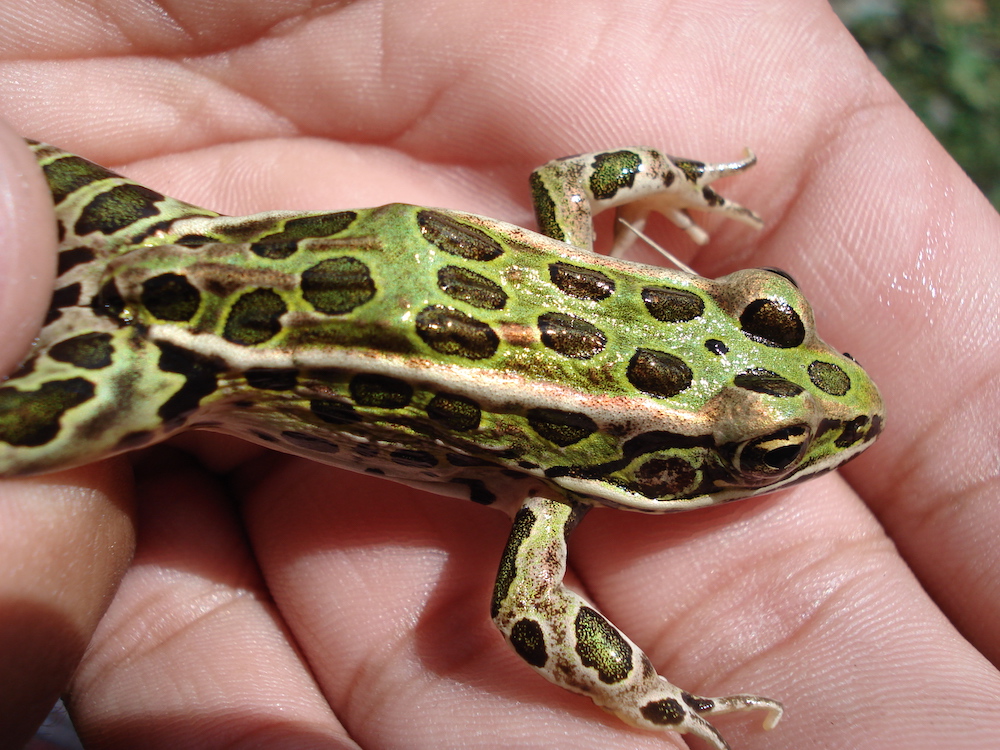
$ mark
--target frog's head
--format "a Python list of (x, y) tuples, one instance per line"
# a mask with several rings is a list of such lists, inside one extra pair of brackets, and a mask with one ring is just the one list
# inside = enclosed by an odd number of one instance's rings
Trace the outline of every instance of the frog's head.
[(812, 310), (791, 278), (782, 272), (765, 269), (740, 271), (718, 280), (715, 299), (738, 323), (740, 331), (751, 347), (753, 360), (738, 364), (730, 386), (723, 388), (706, 408), (712, 416), (719, 453), (733, 474), (733, 484), (747, 489), (775, 489), (830, 471), (863, 451), (881, 432), (884, 422), (884, 403), (872, 379), (850, 355), (839, 353), (817, 337)]
[[(648, 347), (670, 349), (659, 364), (653, 356), (644, 361), (643, 381), (629, 378), (650, 397), (640, 404), (645, 417), (632, 420), (638, 427), (620, 440), (620, 458), (592, 471), (560, 478), (560, 485), (577, 493), (597, 495), (606, 504), (648, 512), (668, 512), (710, 505), (768, 492), (830, 471), (866, 449), (883, 429), (884, 403), (873, 381), (854, 359), (829, 347), (816, 334), (812, 310), (793, 281), (782, 272), (760, 269), (740, 271), (714, 281), (691, 276), (688, 288), (705, 302), (698, 326), (665, 332), (663, 344), (645, 342)], [(687, 370), (684, 389), (667, 399), (654, 392), (658, 367), (675, 366), (680, 360)]]

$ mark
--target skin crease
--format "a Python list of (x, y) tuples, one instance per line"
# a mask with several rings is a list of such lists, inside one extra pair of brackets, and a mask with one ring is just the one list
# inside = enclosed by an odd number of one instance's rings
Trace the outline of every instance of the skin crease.
[[(699, 249), (663, 222), (650, 225), (653, 235), (708, 277), (759, 265), (790, 270), (816, 308), (821, 336), (862, 361), (887, 397), (889, 427), (877, 445), (843, 471), (765, 498), (669, 517), (595, 511), (571, 542), (572, 579), (676, 684), (703, 694), (755, 693), (784, 700), (788, 714), (775, 732), (761, 732), (758, 713), (723, 718), (717, 724), (735, 749), (999, 747), (1000, 561), (998, 324), (1000, 218), (874, 69), (825, 4), (806, 0), (631, 2), (469, 2), (316, 4), (283, 2), (61, 3), (0, 3), (0, 110), (11, 127), (0, 131), (0, 367), (11, 372), (37, 330), (51, 287), (53, 240), (44, 188), (15, 133), (56, 143), (178, 198), (229, 214), (278, 209), (335, 209), (402, 201), (464, 209), (532, 226), (526, 178), (532, 168), (556, 156), (628, 145), (651, 145), (685, 156), (724, 162), (751, 145), (761, 163), (717, 187), (767, 218), (764, 232), (703, 216), (713, 241)], [(61, 474), (0, 483), (0, 747), (20, 748), (63, 688), (87, 747), (637, 748), (686, 747), (679, 735), (641, 733), (533, 674), (505, 645), (488, 620), (488, 597), (509, 523), (497, 512), (207, 435), (192, 434), (162, 448)]]

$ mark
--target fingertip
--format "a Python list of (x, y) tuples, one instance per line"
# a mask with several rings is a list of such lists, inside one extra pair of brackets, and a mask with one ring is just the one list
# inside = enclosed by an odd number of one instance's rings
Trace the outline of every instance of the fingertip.
[(74, 673), (131, 559), (134, 547), (129, 468), (123, 461), (107, 461), (53, 475), (4, 480), (0, 505), (0, 710), (0, 747), (23, 747)]
[(0, 331), (0, 373), (9, 372), (24, 355), (39, 329), (49, 304), (54, 280), (57, 239), (50, 192), (40, 169), (23, 139), (5, 123), (0, 122)]

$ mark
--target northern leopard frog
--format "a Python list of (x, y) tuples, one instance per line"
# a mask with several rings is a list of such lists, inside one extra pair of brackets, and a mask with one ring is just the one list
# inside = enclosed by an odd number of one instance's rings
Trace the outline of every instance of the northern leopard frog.
[(535, 170), (530, 181), (542, 235), (495, 220), (453, 211), (399, 205), (328, 213), (270, 213), (233, 219), (164, 196), (58, 148), (29, 141), (50, 184), (60, 236), (58, 279), (47, 321), (27, 360), (0, 388), (0, 476), (16, 476), (70, 467), (154, 443), (189, 427), (229, 433), (277, 450), (470, 498), (508, 511), (515, 518), (492, 597), (492, 619), (518, 654), (542, 675), (642, 728), (693, 733), (720, 750), (728, 746), (706, 718), (723, 712), (764, 709), (769, 728), (781, 718), (781, 703), (757, 696), (698, 697), (677, 688), (658, 675), (645, 654), (591, 605), (563, 587), (567, 534), (595, 504), (654, 513), (696, 508), (767, 492), (828, 471), (867, 448), (882, 429), (883, 401), (864, 370), (817, 339), (811, 309), (788, 276), (768, 270), (745, 270), (714, 280), (592, 253), (592, 214), (611, 206), (640, 224), (651, 210), (664, 214), (698, 241), (706, 239), (685, 210), (710, 210), (759, 226), (757, 215), (715, 193), (707, 183), (752, 165), (753, 156), (732, 164), (710, 165), (634, 148), (560, 159)]

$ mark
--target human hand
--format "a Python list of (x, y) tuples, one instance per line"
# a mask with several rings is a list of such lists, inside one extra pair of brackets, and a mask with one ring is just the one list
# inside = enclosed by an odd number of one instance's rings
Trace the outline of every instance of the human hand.
[[(285, 3), (176, 4), (156, 18), (135, 15), (133, 3), (104, 3), (101, 17), (39, 7), (29, 23), (15, 6), (0, 10), (0, 104), (17, 133), (56, 143), (176, 197), (233, 215), (274, 208), (335, 209), (400, 201), (459, 208), (530, 226), (526, 176), (554, 155), (643, 143), (685, 156), (723, 161), (753, 146), (761, 164), (719, 189), (766, 216), (764, 233), (698, 216), (714, 239), (702, 250), (665, 224), (650, 231), (707, 277), (752, 265), (790, 270), (816, 308), (821, 336), (853, 354), (874, 375), (888, 401), (888, 430), (875, 448), (837, 474), (762, 499), (667, 518), (595, 511), (574, 536), (571, 565), (580, 585), (672, 681), (701, 694), (753, 692), (784, 700), (788, 713), (778, 730), (764, 735), (752, 716), (718, 722), (734, 747), (987, 747), (998, 744), (996, 590), (997, 389), (990, 343), (996, 341), (998, 216), (876, 73), (824, 3), (564, 4), (346, 5), (295, 12)], [(353, 747), (664, 747), (681, 739), (637, 732), (532, 674), (492, 630), (487, 605), (508, 522), (490, 510), (276, 454), (214, 435), (193, 434), (137, 460), (134, 489), (124, 458), (51, 476), (5, 481), (0, 492), (0, 734), (17, 747), (85, 654), (69, 685), (70, 707), (84, 739), (93, 746), (214, 746), (242, 741)], [(0, 314), (10, 331), (0, 343), (0, 362), (11, 371), (39, 326), (51, 287), (52, 224), (39, 179), (16, 137), (4, 132), (6, 183)], [(140, 544), (126, 573), (134, 533)]]

